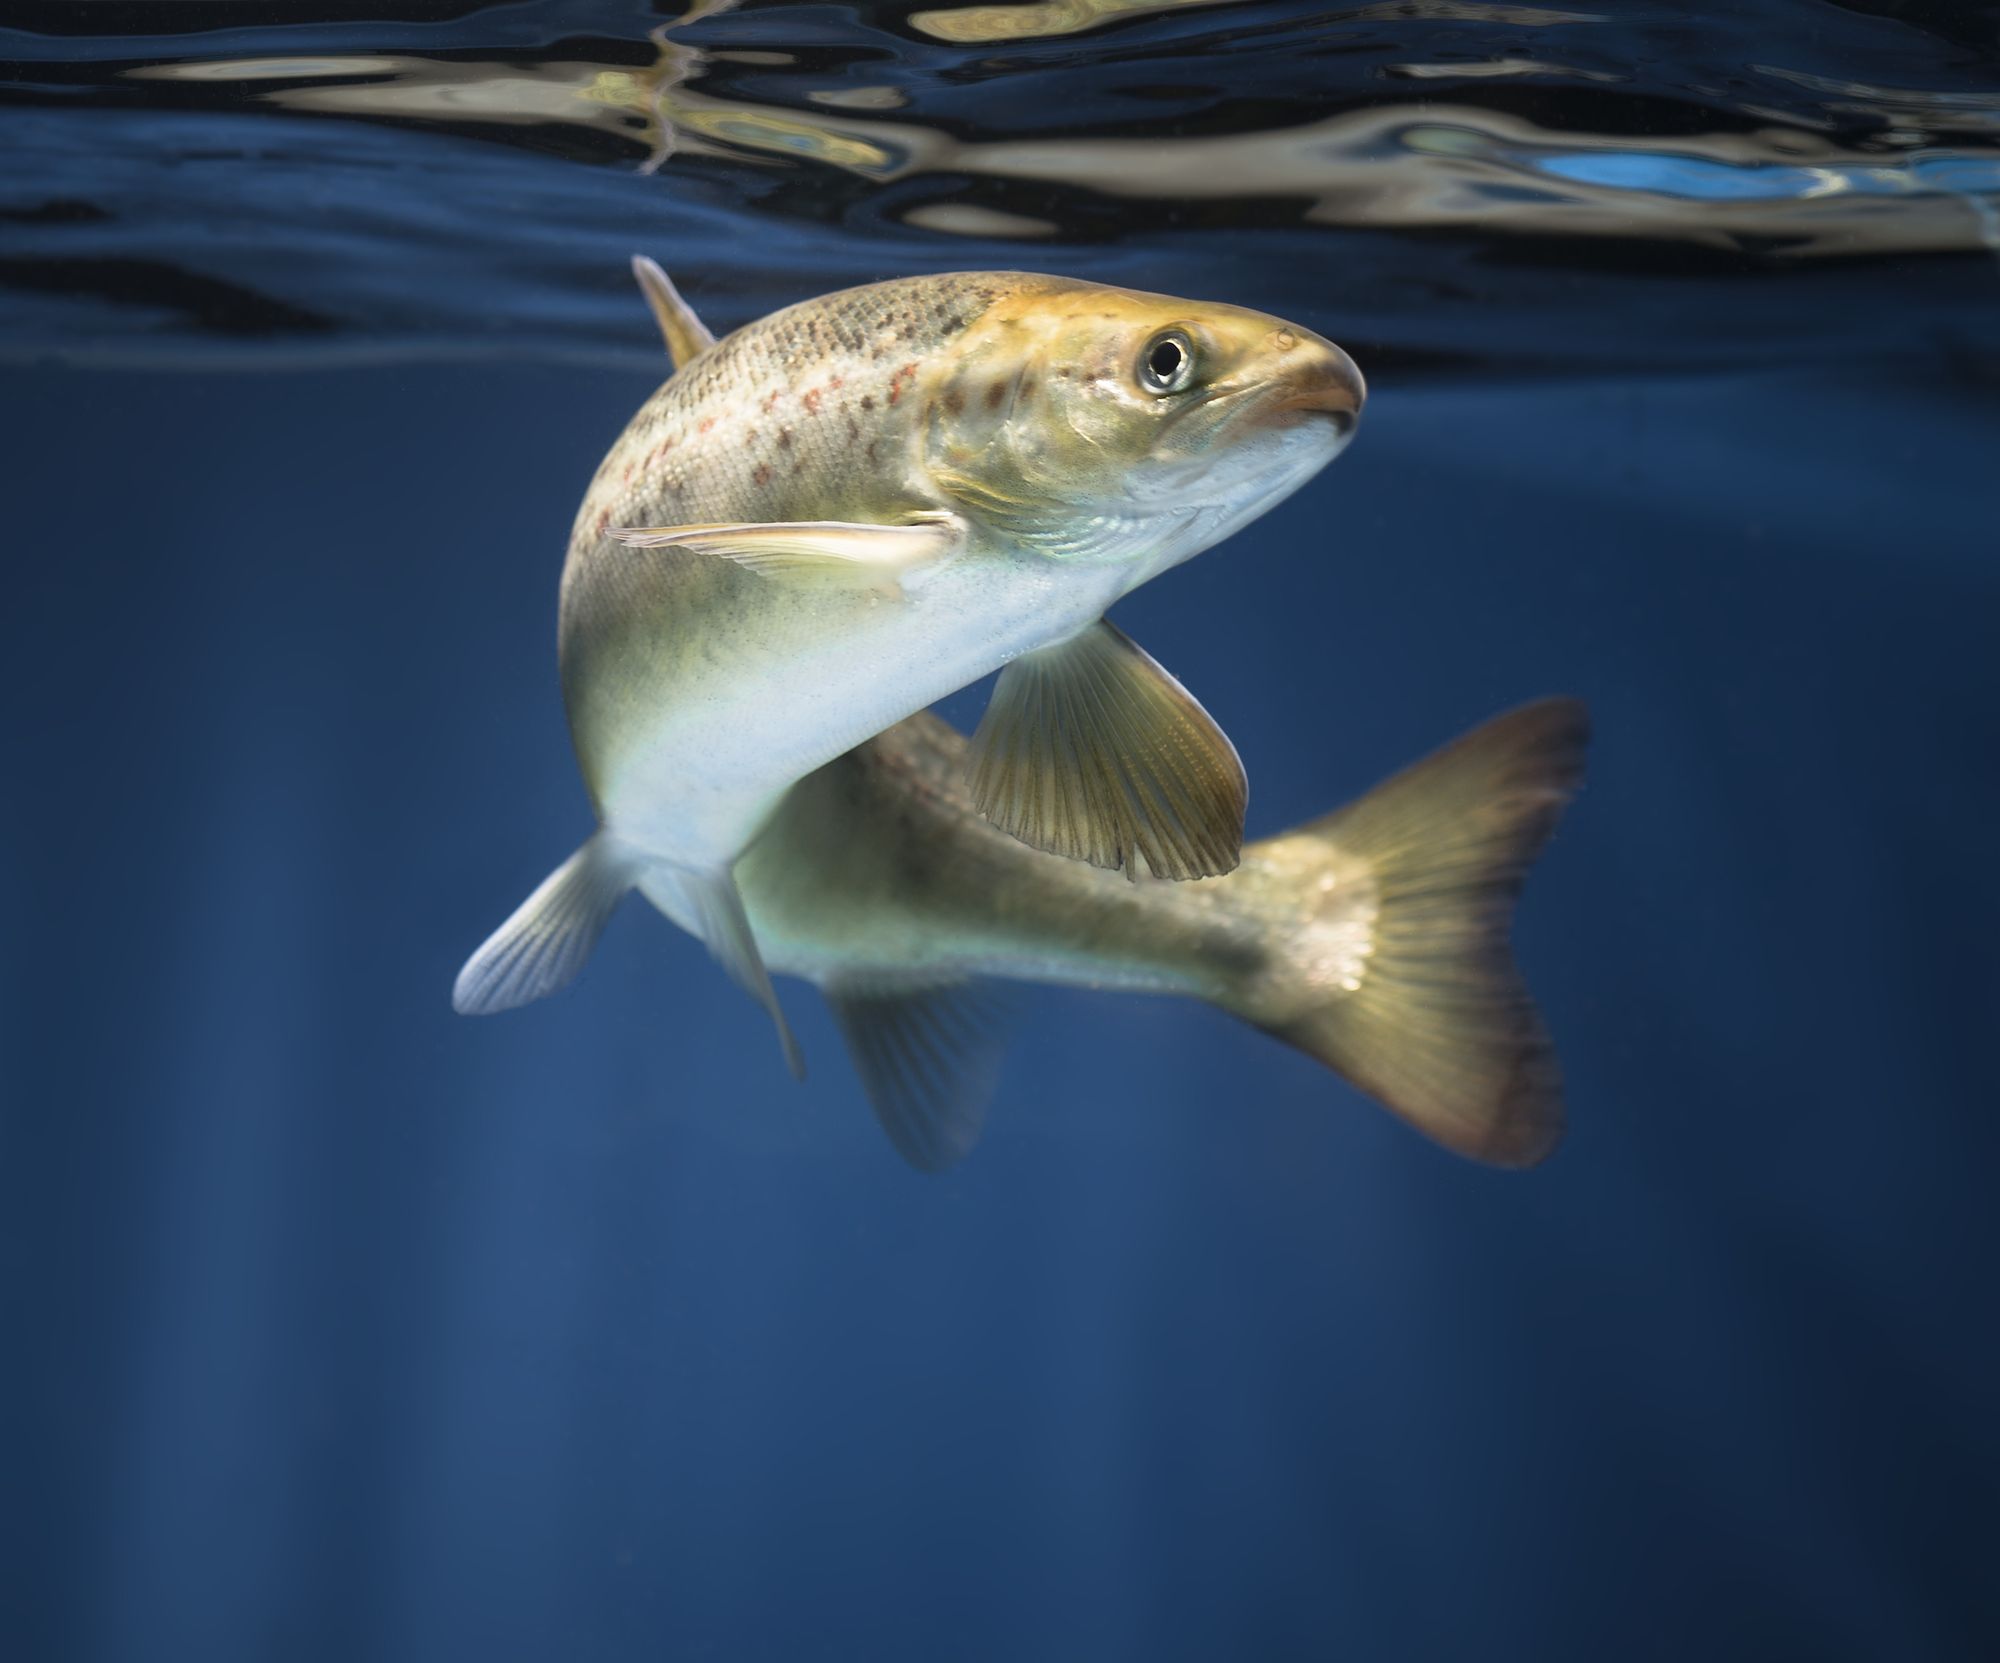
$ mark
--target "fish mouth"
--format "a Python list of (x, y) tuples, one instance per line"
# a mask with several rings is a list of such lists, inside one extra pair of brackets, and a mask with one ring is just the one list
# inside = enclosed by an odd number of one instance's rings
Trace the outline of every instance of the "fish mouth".
[(1329, 342), (1316, 342), (1317, 349), (1310, 363), (1300, 365), (1271, 406), (1270, 415), (1278, 423), (1321, 415), (1332, 423), (1338, 439), (1344, 442), (1355, 431), (1367, 394), (1366, 384), (1358, 365), (1343, 351)]

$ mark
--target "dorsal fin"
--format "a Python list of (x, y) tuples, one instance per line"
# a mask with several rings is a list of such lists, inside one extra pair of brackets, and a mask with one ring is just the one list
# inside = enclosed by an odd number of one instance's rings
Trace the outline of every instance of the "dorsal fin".
[(677, 290), (663, 269), (654, 260), (638, 254), (631, 259), (633, 272), (660, 327), (668, 352), (676, 370), (680, 370), (715, 345), (715, 339)]

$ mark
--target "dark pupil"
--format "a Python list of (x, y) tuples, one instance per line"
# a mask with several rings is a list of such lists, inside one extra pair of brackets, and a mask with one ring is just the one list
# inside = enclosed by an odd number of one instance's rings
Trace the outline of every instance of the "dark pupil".
[(1155, 378), (1162, 382), (1170, 381), (1180, 368), (1183, 354), (1178, 344), (1171, 340), (1163, 340), (1154, 346), (1150, 355), (1149, 366)]

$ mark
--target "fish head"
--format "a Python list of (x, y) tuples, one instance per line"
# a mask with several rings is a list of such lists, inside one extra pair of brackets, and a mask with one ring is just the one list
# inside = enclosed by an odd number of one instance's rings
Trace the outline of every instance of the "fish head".
[(1305, 483), (1349, 442), (1365, 399), (1364, 379), (1345, 351), (1306, 328), (1246, 309), (1086, 284), (1028, 289), (994, 303), (963, 335), (930, 404), (926, 462), (960, 509), (1046, 555), (1131, 564), (1134, 584), (1216, 543)]

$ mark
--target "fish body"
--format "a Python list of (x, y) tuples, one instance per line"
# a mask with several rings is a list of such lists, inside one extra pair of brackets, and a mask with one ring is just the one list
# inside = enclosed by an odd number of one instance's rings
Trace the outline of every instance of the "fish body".
[(733, 868), (795, 782), (858, 744), (987, 673), (1004, 671), (965, 765), (977, 812), (1017, 840), (1136, 876), (1203, 877), (1236, 864), (1247, 790), (1232, 746), (1189, 693), (1102, 617), (1123, 593), (1215, 543), (1296, 489), (1335, 456), (1353, 430), (1365, 390), (1347, 355), (1309, 331), (1251, 311), (1025, 273), (962, 273), (881, 283), (789, 307), (714, 344), (657, 268), (640, 268), (680, 369), (639, 411), (604, 461), (580, 505), (563, 574), (558, 624), (562, 681), (574, 747), (601, 829), (468, 962), (453, 996), (460, 1010), (485, 1013), (541, 996), (573, 976), (619, 897), (633, 887), (673, 895), (727, 969), (769, 1008), (797, 1065)]
[[(663, 385), (612, 448), (578, 511), (563, 579), (560, 634), (564, 692), (582, 773), (605, 826), (634, 848), (685, 869), (733, 862), (793, 781), (866, 738), (1033, 649), (1077, 635), (1135, 586), (1213, 543), (1302, 484), (1337, 451), (1346, 431), (1333, 414), (1294, 407), (1262, 423), (1231, 420), (1229, 454), (1148, 467), (1147, 448), (1128, 441), (1105, 467), (1081, 418), (1126, 382), (1147, 335), (1186, 316), (1249, 369), (1252, 385), (1292, 388), (1274, 369), (1295, 358), (1306, 390), (1344, 387), (1344, 358), (1279, 320), (1072, 281), (1002, 272), (897, 280), (808, 301), (741, 330)], [(728, 560), (635, 550), (612, 536), (620, 527), (827, 523), (898, 528), (927, 523), (950, 527), (951, 552), (883, 584), (775, 580)], [(1294, 342), (1285, 353), (1260, 345), (1282, 331)]]
[[(849, 983), (950, 983), (980, 977), (1209, 998), (1258, 956), (1260, 924), (1240, 903), (1245, 869), (1196, 884), (1132, 883), (1107, 870), (1033, 850), (986, 821), (972, 804), (965, 780), (966, 737), (927, 711), (907, 719), (797, 782), (737, 867), (738, 883), (770, 969), (826, 988)], [(674, 886), (641, 880), (639, 888), (672, 922), (698, 935), (700, 926)]]
[[(1109, 871), (1028, 848), (981, 817), (965, 783), (965, 738), (929, 712), (906, 720), (799, 782), (737, 869), (744, 900), (772, 968), (813, 981), (833, 1004), (874, 1107), (896, 1147), (919, 1168), (936, 1169), (962, 1156), (977, 1137), (997, 1064), (997, 1029), (976, 1019), (967, 999), (985, 977), (1191, 997), (1213, 1004), (1320, 1059), (1447, 1148), (1497, 1165), (1529, 1165), (1547, 1155), (1562, 1129), (1561, 1082), (1548, 1036), (1515, 968), (1506, 942), (1519, 885), (1580, 780), (1588, 718), (1575, 701), (1550, 698), (1491, 721), (1330, 816), (1247, 846), (1235, 872), (1197, 884), (1129, 883)], [(678, 924), (699, 929), (675, 892), (640, 886)]]

